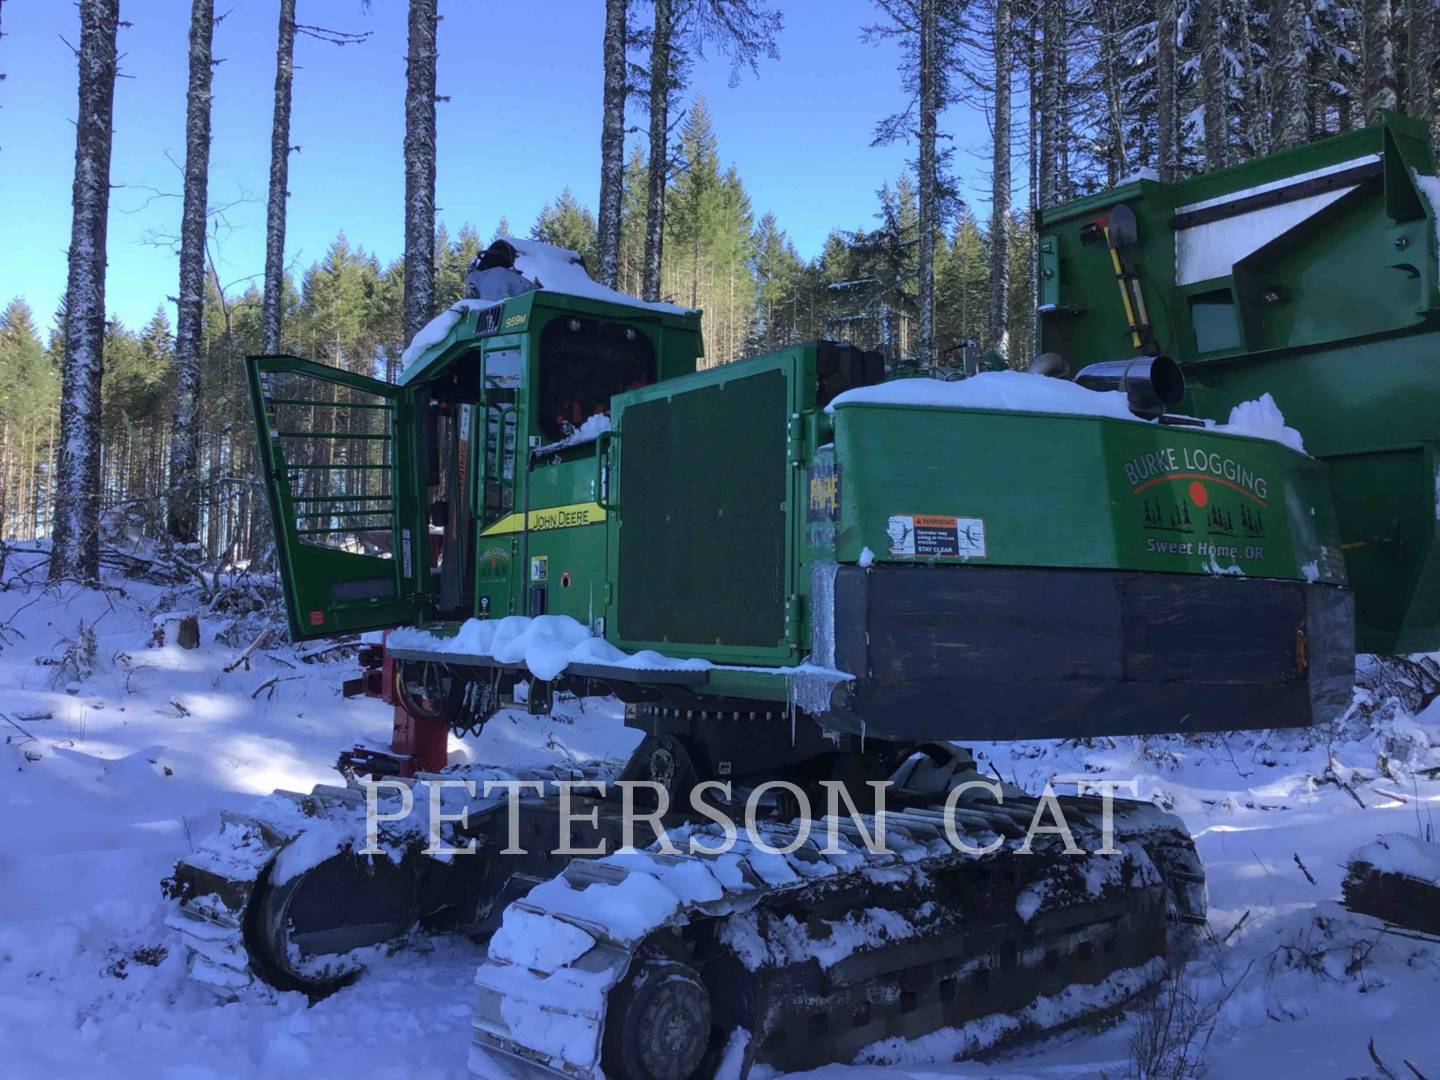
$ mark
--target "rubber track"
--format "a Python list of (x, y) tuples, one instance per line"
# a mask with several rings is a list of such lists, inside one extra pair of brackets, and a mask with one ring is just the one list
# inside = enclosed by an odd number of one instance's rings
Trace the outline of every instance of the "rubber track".
[[(947, 839), (942, 806), (885, 813), (890, 854), (872, 854), (859, 844), (855, 822), (840, 822), (839, 853), (822, 852), (827, 819), (810, 823), (812, 836), (792, 854), (780, 855), (760, 850), (741, 839), (729, 855), (663, 854), (650, 850), (570, 863), (561, 874), (505, 909), (503, 927), (492, 939), (488, 959), (476, 973), (477, 1000), (470, 1063), (471, 1074), (489, 1080), (500, 1077), (605, 1079), (601, 1060), (608, 999), (657, 932), (688, 930), (706, 920), (734, 920), (777, 898), (805, 903), (806, 891), (850, 883), (861, 889), (898, 869), (932, 875), (971, 860), (1011, 858), (1009, 846), (983, 857), (958, 851)], [(1178, 820), (1148, 805), (1115, 801), (1115, 843), (1122, 854), (1084, 857), (1090, 894), (1163, 888), (1169, 918), (1180, 938), (1204, 918), (1204, 883), (1194, 849)], [(961, 839), (972, 848), (984, 847), (999, 837), (1015, 837), (1031, 821), (1036, 801), (1026, 799), (1005, 806), (964, 804), (954, 813)], [(1088, 850), (1098, 849), (1098, 799), (1061, 799), (1079, 842)], [(1051, 859), (1063, 893), (1063, 878), (1072, 881), (1079, 864), (1063, 855), (1058, 836), (1037, 837), (1034, 854)], [(1163, 966), (1157, 961), (1114, 981), (1111, 1004), (1118, 1004), (1158, 976)], [(804, 822), (766, 826), (768, 847), (784, 848)], [(741, 1076), (756, 1059), (757, 1047), (752, 1044), (741, 1062)], [(698, 831), (713, 846), (721, 836), (716, 827)], [(1043, 921), (1047, 906), (1041, 900), (1031, 918)], [(560, 943), (551, 948), (534, 948), (536, 941)], [(874, 819), (859, 819), (873, 835)]]

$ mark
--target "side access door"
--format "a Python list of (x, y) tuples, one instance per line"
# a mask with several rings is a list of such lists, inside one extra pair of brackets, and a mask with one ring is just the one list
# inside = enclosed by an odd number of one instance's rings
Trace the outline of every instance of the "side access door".
[(368, 377), (290, 356), (259, 356), (247, 359), (249, 383), (259, 442), (259, 451), (292, 637), (297, 641), (412, 623), (419, 617), (420, 599), (411, 586), (413, 562), (425, 554), (415, 550), (409, 519), (400, 515), (414, 501), (396, 490), (396, 477), (408, 475), (409, 441), (399, 437), (399, 388)]

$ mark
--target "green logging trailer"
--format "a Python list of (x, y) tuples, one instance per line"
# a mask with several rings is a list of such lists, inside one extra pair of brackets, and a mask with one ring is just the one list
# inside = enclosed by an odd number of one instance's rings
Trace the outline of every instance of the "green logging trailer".
[[(474, 262), (463, 299), (416, 338), (396, 384), (286, 356), (252, 358), (251, 387), (293, 638), (404, 628), (365, 649), (352, 687), (395, 706), (392, 743), (342, 754), (344, 771), (422, 786), (446, 775), (449, 733), (479, 733), (501, 707), (549, 713), (558, 694), (618, 697), (642, 739), (623, 775), (655, 782), (670, 799), (669, 825), (696, 824), (681, 806), (700, 784), (721, 782), (731, 806), (775, 779), (810, 793), (829, 780), (872, 811), (870, 781), (893, 780), (887, 808), (910, 849), (898, 865), (862, 851), (747, 852), (738, 862), (646, 852), (625, 861), (508, 855), (502, 805), (477, 798), (461, 834), (479, 842), (481, 858), (437, 860), (401, 843), (387, 862), (341, 846), (309, 867), (273, 869), (301, 837), (363, 812), (356, 788), (323, 788), (228, 822), (172, 880), (197, 979), (230, 994), (256, 982), (323, 995), (357, 975), (348, 951), (404, 934), (417, 922), (490, 940), (476, 983), (474, 1074), (679, 1080), (715, 1074), (721, 1060), (793, 1070), (851, 1058), (872, 1044), (1015, 1012), (1078, 984), (1086, 989), (1063, 1022), (1121, 1002), (1152, 980), (1189, 925), (1204, 922), (1204, 876), (1182, 823), (1145, 805), (1118, 804), (1120, 849), (1070, 857), (1052, 836), (1023, 859), (1004, 846), (964, 856), (940, 842), (942, 804), (975, 769), (956, 741), (1272, 728), (1328, 721), (1349, 703), (1355, 654), (1440, 648), (1436, 537), (1440, 497), (1440, 301), (1433, 153), (1421, 124), (1388, 115), (1381, 125), (1175, 184), (1140, 181), (1043, 212), (1039, 233), (1041, 354), (1030, 371), (888, 381), (878, 353), (819, 340), (703, 371), (700, 313), (626, 297), (591, 282), (574, 254), (526, 241), (497, 241)], [(1039, 804), (1010, 790), (961, 800), (960, 819), (976, 837), (1013, 840)], [(549, 787), (522, 801), (528, 835), (552, 841), (575, 835)], [(642, 878), (674, 901), (640, 928), (624, 899)], [(518, 639), (564, 641), (562, 661), (545, 667), (499, 646)], [(764, 802), (776, 836), (807, 826), (805, 809), (786, 796)], [(618, 837), (615, 801), (595, 795), (586, 839)], [(1095, 837), (1100, 804), (1082, 796), (1059, 800), (1077, 831)], [(556, 956), (519, 943), (537, 925), (575, 946)], [(906, 929), (862, 934), (866, 918)]]

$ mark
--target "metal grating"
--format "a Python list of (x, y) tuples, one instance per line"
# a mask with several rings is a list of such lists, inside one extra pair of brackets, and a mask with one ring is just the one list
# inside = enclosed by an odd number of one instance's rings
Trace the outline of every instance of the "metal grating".
[(260, 374), (269, 438), (283, 469), (295, 536), (299, 543), (390, 558), (394, 517), (391, 470), (392, 404), (385, 397), (306, 373), (269, 371)]
[(619, 578), (618, 617), (620, 638), (627, 641), (773, 648), (785, 641), (786, 466), (787, 382), (783, 371), (772, 370), (626, 407), (621, 422)]

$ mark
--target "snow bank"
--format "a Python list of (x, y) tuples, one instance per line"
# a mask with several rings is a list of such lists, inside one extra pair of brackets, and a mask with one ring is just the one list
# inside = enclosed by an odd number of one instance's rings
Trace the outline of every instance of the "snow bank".
[[(848, 404), (880, 404), (1094, 416), (1154, 425), (1130, 411), (1125, 393), (1118, 391), (1094, 391), (1067, 380), (1018, 371), (983, 372), (957, 382), (926, 378), (907, 378), (849, 390), (837, 395), (825, 409), (832, 416), (837, 406)], [(1220, 433), (1258, 438), (1279, 443), (1303, 453), (1303, 442), (1298, 431), (1285, 425), (1284, 416), (1268, 392), (1259, 399), (1234, 407), (1226, 424), (1206, 421), (1206, 429)]]

